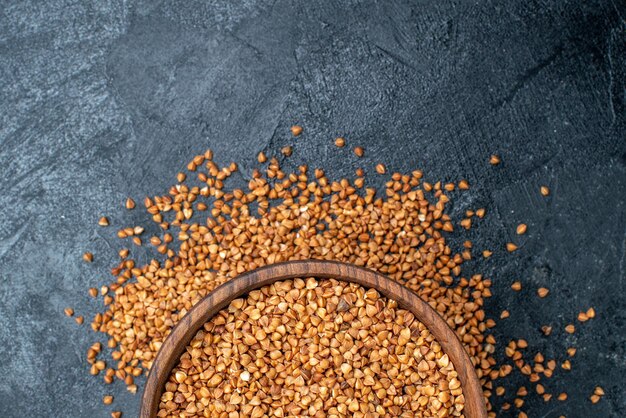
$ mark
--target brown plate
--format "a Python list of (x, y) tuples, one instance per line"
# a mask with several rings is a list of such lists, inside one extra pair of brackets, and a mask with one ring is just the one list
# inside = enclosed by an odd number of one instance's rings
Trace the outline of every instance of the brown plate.
[(183, 317), (163, 343), (151, 368), (142, 397), (139, 418), (156, 418), (162, 392), (173, 367), (177, 364), (187, 345), (204, 324), (233, 300), (241, 297), (253, 290), (281, 280), (311, 277), (336, 279), (356, 283), (366, 288), (374, 288), (383, 295), (398, 302), (400, 307), (409, 310), (428, 328), (450, 358), (459, 376), (465, 398), (464, 415), (468, 418), (486, 418), (487, 414), (482, 389), (469, 356), (455, 333), (432, 308), (411, 290), (379, 273), (349, 264), (329, 261), (306, 260), (280, 263), (260, 268), (240, 275), (217, 288), (199, 302)]

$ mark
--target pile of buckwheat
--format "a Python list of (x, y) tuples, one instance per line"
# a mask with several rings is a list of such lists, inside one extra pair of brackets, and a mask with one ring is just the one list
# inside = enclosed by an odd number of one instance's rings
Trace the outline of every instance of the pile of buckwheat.
[[(133, 379), (149, 369), (160, 346), (178, 320), (196, 303), (215, 287), (245, 271), (276, 262), (311, 258), (344, 261), (381, 272), (413, 289), (446, 319), (462, 341), (473, 360), (479, 377), (487, 390), (492, 386), (489, 381), (500, 373), (492, 369), (495, 339), (485, 332), (496, 323), (486, 318), (482, 307), (484, 298), (489, 297), (491, 281), (479, 275), (468, 278), (460, 277), (462, 262), (471, 258), (471, 243), (459, 254), (452, 253), (443, 234), (454, 230), (453, 221), (443, 212), (453, 190), (469, 188), (467, 181), (445, 184), (424, 182), (421, 170), (407, 174), (393, 173), (384, 190), (364, 187), (364, 170), (358, 168), (355, 180), (330, 181), (321, 169), (311, 170), (301, 165), (295, 174), (283, 172), (276, 157), (269, 159), (261, 152), (258, 157), (260, 164), (267, 163), (263, 171), (255, 169), (247, 189), (228, 189), (224, 183), (237, 169), (236, 163), (219, 168), (210, 150), (192, 159), (187, 168), (196, 175), (201, 185), (187, 186), (188, 175), (179, 173), (168, 194), (145, 199), (144, 204), (153, 221), (159, 224), (164, 233), (141, 240), (144, 230), (143, 226), (130, 226), (118, 230), (118, 237), (131, 240), (138, 245), (147, 239), (166, 259), (139, 266), (130, 258), (127, 248), (120, 251), (121, 262), (111, 270), (116, 279), (111, 285), (89, 290), (94, 297), (99, 293), (104, 297), (106, 312), (96, 315), (91, 325), (93, 329), (108, 334), (115, 367), (106, 368), (97, 359), (101, 347), (97, 343), (89, 350), (88, 359), (92, 366), (92, 374), (103, 372), (107, 384), (116, 377), (126, 382), (131, 392), (138, 390)], [(190, 219), (197, 214), (207, 216), (203, 222), (194, 222)], [(382, 164), (378, 164), (375, 172), (387, 172)], [(125, 204), (129, 210), (136, 205), (130, 199)], [(179, 240), (177, 252), (172, 248), (175, 240)]]
[(309, 278), (279, 282), (251, 292), (246, 298), (237, 299), (211, 319), (194, 337), (171, 374), (161, 398), (159, 417), (289, 417), (302, 416), (323, 418), (328, 416), (364, 418), (392, 416), (415, 417), (461, 417), (465, 402), (460, 383), (452, 363), (427, 328), (408, 311), (398, 308), (396, 302), (380, 296), (377, 291), (341, 281)]
[[(246, 188), (231, 188), (228, 178), (239, 169), (236, 163), (220, 167), (213, 159), (212, 150), (194, 157), (166, 194), (144, 199), (144, 207), (161, 232), (147, 236), (145, 225), (127, 225), (117, 231), (118, 238), (138, 246), (150, 244), (158, 257), (145, 265), (139, 265), (132, 259), (128, 247), (119, 250), (120, 262), (110, 270), (115, 280), (107, 286), (88, 289), (92, 297), (102, 296), (105, 312), (95, 314), (91, 328), (108, 336), (107, 347), (114, 364), (108, 364), (102, 357), (103, 345), (96, 341), (86, 355), (93, 375), (102, 375), (107, 385), (117, 379), (124, 381), (131, 392), (137, 392), (136, 378), (149, 370), (161, 345), (175, 324), (202, 298), (217, 286), (242, 273), (262, 266), (288, 260), (319, 259), (343, 261), (378, 271), (410, 288), (431, 305), (457, 334), (471, 358), (482, 385), (490, 418), (496, 416), (488, 399), (493, 395), (505, 396), (504, 386), (494, 387), (494, 380), (506, 376), (516, 369), (526, 377), (546, 403), (553, 397), (539, 381), (554, 374), (557, 360), (535, 353), (532, 363), (524, 358), (525, 340), (510, 341), (504, 353), (510, 362), (497, 366), (493, 357), (496, 341), (489, 331), (496, 321), (486, 317), (483, 304), (491, 295), (491, 280), (477, 274), (467, 277), (462, 274), (461, 265), (476, 256), (469, 240), (457, 254), (447, 245), (446, 236), (461, 228), (469, 229), (486, 214), (484, 207), (467, 210), (463, 219), (454, 222), (446, 213), (446, 206), (457, 192), (469, 189), (468, 181), (462, 179), (455, 183), (427, 182), (419, 169), (408, 173), (388, 173), (384, 163), (370, 167), (372, 175), (388, 178), (384, 188), (377, 189), (365, 186), (365, 169), (357, 168), (354, 179), (330, 180), (321, 169), (301, 166), (294, 172), (283, 172), (277, 157), (268, 158), (262, 151), (257, 157), (259, 165), (253, 172)], [(171, 384), (188, 385), (187, 379), (172, 381), (167, 389), (175, 398), (164, 398), (163, 408), (193, 408), (185, 388)], [(501, 409), (522, 408), (528, 391), (523, 385)], [(570, 347), (560, 368), (569, 371), (576, 348)], [(594, 308), (587, 308), (577, 316), (580, 323), (595, 317)], [(307, 407), (319, 410), (320, 394), (312, 393)], [(593, 403), (599, 402), (605, 392), (597, 386), (590, 397)], [(204, 399), (206, 392), (218, 402), (218, 392), (208, 387), (195, 399)], [(342, 401), (349, 399), (356, 386), (342, 387)], [(463, 399), (451, 393), (450, 399), (444, 398), (441, 411), (448, 411), (446, 401)], [(110, 226), (109, 219), (103, 215), (97, 222), (103, 229)], [(292, 156), (292, 146), (282, 148), (280, 158)], [(518, 250), (517, 244), (510, 242), (502, 245), (510, 253)], [(537, 289), (537, 297), (546, 298), (550, 289), (543, 287)], [(352, 149), (357, 158), (363, 157), (365, 150), (358, 145)], [(125, 203), (126, 210), (134, 210), (137, 204), (129, 197)], [(494, 254), (488, 248), (476, 251), (485, 259)], [(498, 155), (492, 155), (489, 161), (495, 168), (502, 161)], [(517, 236), (525, 234), (528, 226), (520, 223), (516, 229)], [(351, 401), (343, 404), (347, 408), (370, 408)], [(339, 149), (347, 146), (345, 138), (337, 138), (334, 143)], [(552, 195), (546, 185), (538, 190), (545, 199)], [(300, 126), (292, 126), (291, 131), (295, 137), (304, 132)], [(94, 254), (87, 252), (83, 255), (84, 262), (93, 262)], [(547, 337), (553, 328), (546, 325), (540, 329)], [(521, 283), (516, 280), (510, 287), (516, 291), (521, 290)], [(344, 408), (329, 401), (322, 408)], [(568, 394), (560, 393), (553, 398), (565, 401)], [(575, 332), (574, 324), (564, 327), (569, 334)], [(210, 326), (196, 343), (211, 334)], [(503, 310), (499, 319), (509, 318), (509, 311)], [(113, 403), (112, 396), (105, 396), (105, 404)], [(83, 324), (83, 316), (75, 316), (76, 323)], [(68, 307), (65, 315), (74, 316), (74, 310)], [(116, 410), (111, 416), (118, 418), (122, 413)], [(517, 417), (525, 418), (523, 410)]]

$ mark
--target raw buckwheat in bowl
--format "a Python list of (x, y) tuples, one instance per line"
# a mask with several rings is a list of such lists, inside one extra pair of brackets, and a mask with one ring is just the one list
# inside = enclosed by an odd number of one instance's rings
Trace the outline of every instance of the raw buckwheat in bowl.
[(343, 263), (319, 261), (301, 261), (277, 264), (244, 274), (219, 287), (196, 305), (178, 324), (164, 343), (152, 367), (142, 398), (140, 417), (393, 417), (486, 417), (485, 400), (472, 363), (455, 334), (435, 311), (410, 290), (378, 273)]

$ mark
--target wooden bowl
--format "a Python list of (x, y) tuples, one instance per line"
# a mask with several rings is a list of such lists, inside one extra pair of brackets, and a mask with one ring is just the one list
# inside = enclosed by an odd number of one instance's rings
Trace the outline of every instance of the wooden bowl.
[(465, 398), (464, 415), (468, 418), (486, 418), (487, 414), (482, 389), (470, 359), (457, 336), (441, 317), (425, 302), (409, 289), (379, 273), (352, 265), (338, 262), (308, 260), (281, 263), (263, 267), (241, 275), (218, 287), (198, 303), (183, 317), (163, 343), (151, 368), (142, 396), (139, 418), (153, 418), (157, 416), (161, 395), (171, 371), (177, 364), (186, 347), (203, 325), (218, 312), (228, 306), (231, 301), (243, 296), (251, 291), (278, 281), (296, 278), (314, 277), (319, 278), (331, 278), (356, 283), (366, 288), (374, 288), (383, 295), (398, 302), (399, 306), (412, 312), (418, 320), (428, 328), (450, 358), (459, 376)]

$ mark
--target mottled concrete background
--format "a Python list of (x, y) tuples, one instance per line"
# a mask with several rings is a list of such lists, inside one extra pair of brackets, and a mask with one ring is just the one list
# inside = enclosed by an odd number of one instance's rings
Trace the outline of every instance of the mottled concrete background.
[[(123, 226), (144, 218), (140, 211), (128, 212), (121, 207), (125, 197), (162, 193), (191, 156), (212, 146), (219, 162), (240, 161), (243, 179), (251, 173), (258, 150), (273, 152), (293, 141), (287, 129), (295, 121), (306, 127), (286, 165), (322, 165), (332, 175), (350, 175), (358, 164), (370, 170), (380, 161), (393, 170), (423, 169), (431, 179), (468, 179), (475, 187), (453, 206), (453, 214), (485, 204), (490, 216), (468, 235), (478, 248), (494, 249), (493, 258), (470, 265), (465, 272), (481, 271), (494, 278), (494, 295), (486, 308), (492, 316), (507, 308), (513, 316), (494, 329), (498, 341), (524, 337), (547, 356), (563, 360), (566, 346), (579, 347), (571, 372), (559, 372), (544, 384), (551, 393), (569, 392), (568, 402), (545, 402), (530, 394), (524, 407), (530, 417), (626, 417), (624, 386), (626, 370), (626, 315), (624, 304), (626, 226), (625, 63), (626, 52), (625, 3), (618, 1), (322, 1), (45, 1), (3, 1), (0, 10), (0, 356), (3, 365), (0, 383), (0, 417), (108, 417), (111, 410), (122, 408), (134, 417), (139, 401), (119, 384), (108, 387), (89, 375), (84, 354), (96, 335), (63, 316), (63, 307), (72, 306), (89, 320), (99, 308), (85, 290), (108, 281), (107, 270), (119, 245), (112, 229), (98, 229), (95, 222), (102, 213)], [(518, 254), (508, 257), (501, 248), (522, 220), (530, 226)], [(589, 306), (595, 306), (598, 318), (579, 326), (575, 335), (564, 334), (563, 327)], [(339, 134), (366, 148), (366, 157), (358, 162), (348, 148), (337, 150), (331, 140)], [(608, 395), (594, 407), (587, 398), (598, 383)], [(527, 381), (518, 377), (505, 381), (510, 402), (517, 387)], [(504, 164), (493, 169), (487, 162), (490, 153), (500, 153)], [(550, 287), (551, 295), (543, 301), (533, 295), (538, 286)], [(92, 266), (79, 261), (85, 249), (96, 253)], [(537, 328), (547, 323), (555, 327), (552, 337), (543, 337)], [(538, 194), (539, 185), (548, 184), (554, 193), (547, 200)], [(514, 278), (525, 284), (521, 294), (508, 290)], [(102, 404), (101, 395), (115, 394), (114, 408)]]

